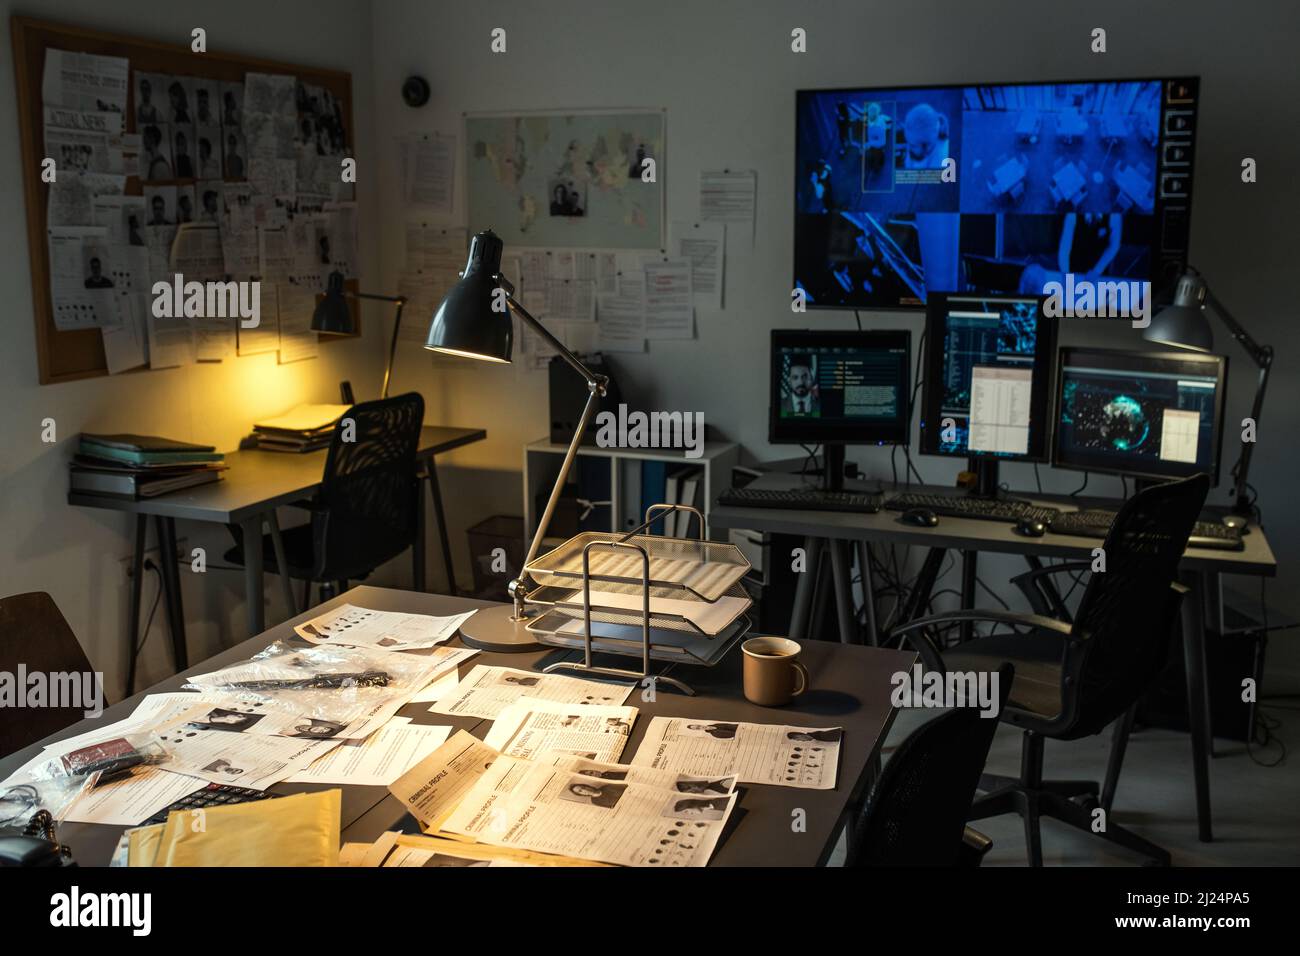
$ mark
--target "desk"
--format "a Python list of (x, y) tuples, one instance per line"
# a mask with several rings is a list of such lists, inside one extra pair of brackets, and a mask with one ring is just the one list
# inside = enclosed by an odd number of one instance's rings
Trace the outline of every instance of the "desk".
[[(975, 555), (982, 551), (1024, 555), (1031, 564), (1043, 557), (1090, 561), (1092, 549), (1100, 545), (1100, 539), (1048, 534), (1037, 539), (1020, 536), (1009, 523), (943, 516), (935, 528), (920, 528), (902, 523), (898, 512), (884, 511), (874, 514), (726, 507), (715, 504), (709, 515), (711, 530), (740, 529), (805, 536), (810, 569), (813, 555), (823, 546), (829, 546), (843, 640), (854, 626), (848, 583), (851, 571), (844, 547), (856, 541), (864, 550), (868, 542), (917, 545), (930, 549), (926, 564), (935, 573), (946, 549), (962, 551), (964, 605), (973, 606)], [(1218, 576), (1224, 573), (1274, 577), (1277, 563), (1263, 531), (1255, 527), (1245, 538), (1246, 549), (1238, 552), (1188, 547), (1180, 564), (1184, 581), (1192, 590), (1183, 601), (1183, 637), (1200, 840), (1212, 840), (1208, 766), (1211, 745), (1205, 651), (1205, 624), (1219, 593)], [(1120, 503), (1114, 500), (1016, 492), (1018, 497), (1065, 510), (1090, 507), (1116, 509)], [(812, 599), (813, 575), (803, 575), (795, 598), (795, 615), (807, 614)], [(800, 476), (769, 474), (756, 480), (753, 487), (774, 488), (802, 487)], [(790, 636), (799, 641), (807, 618), (791, 621)], [(953, 494), (954, 488), (917, 485), (909, 490)], [(863, 581), (870, 587), (869, 563), (862, 552)], [(868, 631), (875, 631), (871, 614)]]
[[(836, 790), (821, 791), (745, 784), (733, 819), (710, 865), (759, 865), (808, 866), (824, 864), (834, 848), (848, 810), (863, 794), (882, 743), (897, 713), (889, 702), (891, 674), (910, 669), (917, 656), (909, 652), (808, 642), (801, 657), (810, 671), (812, 689), (787, 708), (761, 708), (744, 701), (740, 688), (741, 655), (737, 649), (713, 669), (692, 669), (691, 682), (699, 694), (693, 698), (662, 690), (654, 702), (644, 702), (636, 692), (627, 702), (641, 709), (622, 761), (629, 762), (653, 716), (690, 716), (810, 726), (843, 726), (844, 734)], [(446, 615), (492, 604), (468, 599), (360, 586), (211, 659), (192, 673), (205, 672), (246, 659), (274, 640), (292, 638), (292, 625), (345, 602), (375, 609)], [(383, 787), (343, 786), (341, 831), (345, 842), (372, 841), (385, 831), (403, 827), (416, 833), (415, 823)], [(59, 827), (59, 835), (81, 865), (106, 865), (123, 827), (68, 823)], [(127, 717), (144, 693), (106, 709), (99, 721), (82, 721), (0, 762), (2, 780), (46, 744)], [(560, 651), (506, 654), (482, 652), (460, 667), (462, 676), (477, 664), (533, 669), (559, 658)], [(422, 724), (449, 725), (485, 737), (491, 721), (428, 713), (428, 704), (409, 704), (398, 713)], [(332, 788), (326, 785), (280, 783), (271, 790), (287, 794)], [(794, 808), (806, 810), (807, 832), (792, 833), (790, 823)], [(185, 680), (182, 674), (159, 683), (147, 693), (176, 691)]]
[[(129, 638), (128, 692), (133, 689), (148, 518), (153, 516), (160, 552), (161, 574), (176, 668), (179, 672), (188, 666), (175, 529), (176, 519), (242, 526), (245, 542), (245, 592), (250, 636), (264, 631), (264, 602), (262, 522), (269, 524), (279, 568), (286, 566), (275, 508), (310, 497), (320, 486), (327, 450), (297, 454), (252, 449), (226, 455), (227, 470), (217, 482), (147, 499), (134, 499), (69, 492), (68, 500), (71, 505), (127, 512), (136, 515)], [(426, 427), (422, 428), (417, 456), (429, 485), (450, 587), (455, 592), (451, 550), (434, 459), (437, 455), (486, 438), (486, 430), (448, 427)], [(412, 554), (416, 589), (424, 588), (425, 545), (423, 531), (423, 499), (420, 495), (420, 531)], [(297, 611), (288, 575), (279, 576), (288, 608)]]

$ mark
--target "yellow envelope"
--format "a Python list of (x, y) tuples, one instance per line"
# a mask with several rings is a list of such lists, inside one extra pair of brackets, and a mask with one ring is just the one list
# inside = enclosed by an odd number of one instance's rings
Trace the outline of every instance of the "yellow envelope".
[(156, 824), (148, 826), (134, 828), (128, 832), (128, 860), (127, 865), (131, 867), (154, 867), (165, 824)]
[(209, 808), (199, 813), (192, 811), (173, 811), (165, 824), (155, 866), (242, 866), (265, 867), (334, 866), (338, 864), (340, 844), (341, 790), (336, 789)]

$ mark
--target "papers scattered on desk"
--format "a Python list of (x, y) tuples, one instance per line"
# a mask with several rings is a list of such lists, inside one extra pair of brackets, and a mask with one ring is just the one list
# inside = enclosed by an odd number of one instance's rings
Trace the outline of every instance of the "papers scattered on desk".
[(295, 632), (304, 639), (316, 644), (335, 643), (368, 647), (390, 651), (401, 651), (431, 648), (452, 638), (463, 623), (474, 614), (473, 610), (457, 615), (440, 617), (428, 615), (374, 610), (344, 604), (294, 628)]
[(632, 760), (632, 764), (698, 775), (736, 775), (740, 782), (810, 789), (835, 789), (842, 728), (809, 728), (727, 721), (712, 721), (700, 718), (673, 718), (656, 716), (652, 719), (644, 738)]
[(65, 818), (69, 822), (122, 826), (135, 826), (175, 802), (204, 787), (204, 782), (191, 776), (167, 771), (158, 767), (146, 766), (135, 769), (129, 776), (93, 788), (72, 807)]
[(537, 698), (524, 697), (501, 710), (484, 742), (503, 754), (530, 759), (549, 753), (576, 755), (594, 761), (615, 762), (622, 753), (637, 715), (636, 707), (568, 704)]
[(486, 770), (443, 824), (442, 830), (489, 844), (630, 866), (706, 866), (738, 797), (734, 792), (715, 796), (692, 794), (630, 781), (607, 780), (545, 764), (502, 755)]
[(480, 665), (476, 665), (454, 689), (430, 708), (434, 713), (496, 719), (504, 708), (523, 697), (540, 697), (550, 701), (571, 704), (598, 705), (619, 705), (625, 703), (635, 685), (593, 681), (559, 675)]
[(439, 748), (391, 784), (388, 789), (425, 830), (434, 831), (498, 756), (498, 751), (461, 729)]
[(373, 844), (351, 843), (343, 845), (339, 855), (339, 866), (376, 867), (455, 867), (478, 866), (512, 867), (559, 866), (604, 866), (595, 862), (482, 844), (468, 844), (462, 841), (424, 835), (413, 835), (390, 831), (381, 835)]
[(445, 743), (451, 731), (449, 726), (411, 724), (410, 718), (394, 717), (381, 728), (362, 741), (349, 741), (335, 748), (289, 778), (289, 782), (389, 786), (429, 754)]

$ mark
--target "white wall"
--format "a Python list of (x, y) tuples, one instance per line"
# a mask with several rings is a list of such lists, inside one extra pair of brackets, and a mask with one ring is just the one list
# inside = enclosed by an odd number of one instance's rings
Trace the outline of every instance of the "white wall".
[[(1300, 616), (1300, 517), (1291, 488), (1300, 409), (1295, 373), (1299, 348), (1294, 291), (1297, 139), (1300, 99), (1292, 49), (1300, 19), (1294, 3), (1129, 2), (1043, 3), (1032, 0), (887, 0), (653, 2), (561, 0), (469, 4), (376, 0), (373, 24), (377, 130), (460, 130), (463, 111), (665, 106), (668, 115), (667, 158), (659, 167), (667, 183), (668, 220), (695, 218), (699, 170), (724, 166), (756, 169), (759, 187), (757, 238), (753, 251), (728, 248), (725, 311), (699, 311), (697, 341), (653, 343), (647, 355), (615, 357), (628, 382), (650, 407), (704, 411), (706, 420), (761, 458), (791, 453), (766, 445), (767, 332), (775, 326), (852, 327), (852, 313), (811, 313), (797, 324), (788, 310), (792, 248), (794, 91), (835, 86), (1197, 74), (1203, 79), (1191, 256), (1245, 323), (1279, 352), (1252, 477), (1284, 572), (1268, 594), (1275, 607)], [(520, 446), (547, 432), (545, 375), (431, 362), (416, 351), (398, 367), (401, 380), (422, 382), (432, 420), (489, 426), (490, 437), (461, 458), (472, 468), (447, 482), (458, 500), (454, 521), (463, 526), (498, 510), (518, 514)], [(383, 191), (380, 242), (385, 280), (392, 283), (402, 255), (401, 211), (392, 188)], [(1247, 414), (1254, 377), (1243, 354), (1220, 331), (1216, 342), (1231, 359), (1230, 422)], [(402, 105), (397, 91), (404, 76), (415, 71), (430, 79), (433, 101), (418, 112)], [(946, 460), (919, 458), (926, 481), (947, 483), (959, 468)], [(921, 328), (917, 315), (863, 313), (870, 326)], [(860, 448), (855, 456), (870, 474), (889, 476), (888, 453)], [(1048, 490), (1073, 490), (1081, 476), (1041, 469)], [(1014, 487), (1034, 487), (1031, 467), (1011, 464), (1002, 475)], [(1260, 182), (1243, 186), (1238, 175), (1243, 155), (1259, 160)], [(986, 581), (1003, 580), (1021, 566), (985, 559)], [(808, 30), (808, 53), (790, 53), (790, 30), (797, 25)], [(1108, 31), (1108, 53), (1090, 53), (1090, 31), (1099, 25)], [(490, 53), (489, 34), (495, 26), (507, 29), (507, 53)], [(1124, 328), (1108, 335), (1113, 344), (1140, 346), (1136, 331)], [(1119, 481), (1095, 477), (1088, 491), (1120, 493)], [(386, 170), (395, 169), (391, 137), (379, 143)], [(1066, 343), (1095, 332), (1075, 325), (1064, 333)], [(1230, 432), (1224, 451), (1225, 471), (1236, 457)], [(463, 168), (459, 204), (451, 221), (464, 222)], [(1211, 500), (1227, 501), (1226, 483)]]
[[(69, 507), (66, 501), (67, 463), (79, 431), (159, 434), (233, 449), (255, 420), (305, 401), (337, 401), (337, 381), (350, 377), (361, 396), (378, 391), (383, 330), (368, 311), (365, 340), (324, 345), (319, 359), (277, 367), (274, 353), (189, 368), (140, 372), (53, 385), (38, 385), (9, 18), (15, 12), (63, 23), (188, 45), (192, 28), (205, 27), (210, 48), (352, 72), (356, 137), (362, 169), (372, 152), (370, 10), (349, 0), (296, 0), (271, 4), (250, 0), (113, 3), (65, 0), (30, 5), (0, 3), (5, 36), (0, 39), (0, 209), (0, 299), (5, 307), (0, 342), (0, 594), (44, 589), (53, 595), (96, 668), (105, 672), (108, 693), (117, 699), (124, 676), (129, 585), (122, 559), (131, 555), (133, 520), (116, 512)], [(198, 660), (246, 636), (241, 574), (212, 570), (203, 575), (182, 573), (191, 660)], [(145, 686), (171, 673), (170, 643), (160, 608), (145, 649), (137, 686)], [(374, 179), (361, 178), (363, 275), (375, 274)], [(224, 529), (180, 523), (179, 530), (189, 546), (204, 545), (213, 563), (231, 542)], [(273, 578), (268, 577), (269, 621), (285, 614)], [(41, 444), (40, 423), (47, 416), (57, 421), (57, 445)], [(145, 600), (151, 600), (158, 584), (153, 574), (146, 579)]]

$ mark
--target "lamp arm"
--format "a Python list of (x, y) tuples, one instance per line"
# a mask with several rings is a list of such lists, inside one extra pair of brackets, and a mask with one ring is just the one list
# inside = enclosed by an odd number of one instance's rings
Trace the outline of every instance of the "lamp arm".
[[(1257, 432), (1274, 354), (1272, 346), (1260, 345), (1212, 292), (1207, 292), (1207, 301), (1234, 338), (1257, 366), (1259, 374), (1250, 416)], [(1234, 512), (1248, 518), (1252, 516), (1248, 486), (1249, 471), (1255, 442), (1243, 442), (1240, 455), (1232, 471), (1235, 501), (1233, 508)]]
[(383, 298), (396, 303), (396, 312), (387, 364), (386, 364), (380, 399), (388, 399), (389, 385), (395, 361), (395, 354), (399, 338), (399, 333), (403, 310), (406, 300), (402, 295), (388, 299), (388, 297), (370, 296), (374, 298)]
[[(605, 395), (609, 377), (593, 372), (521, 305), (508, 294), (507, 300), (514, 312), (560, 354), (587, 382), (589, 394), (560, 468), (556, 481), (535, 531), (523, 564), (530, 564), (539, 550), (566, 482), (583, 436), (589, 423), (598, 399)], [(514, 603), (514, 620), (525, 618), (525, 604), (530, 582), (526, 572), (521, 568), (520, 574), (507, 586)]]

